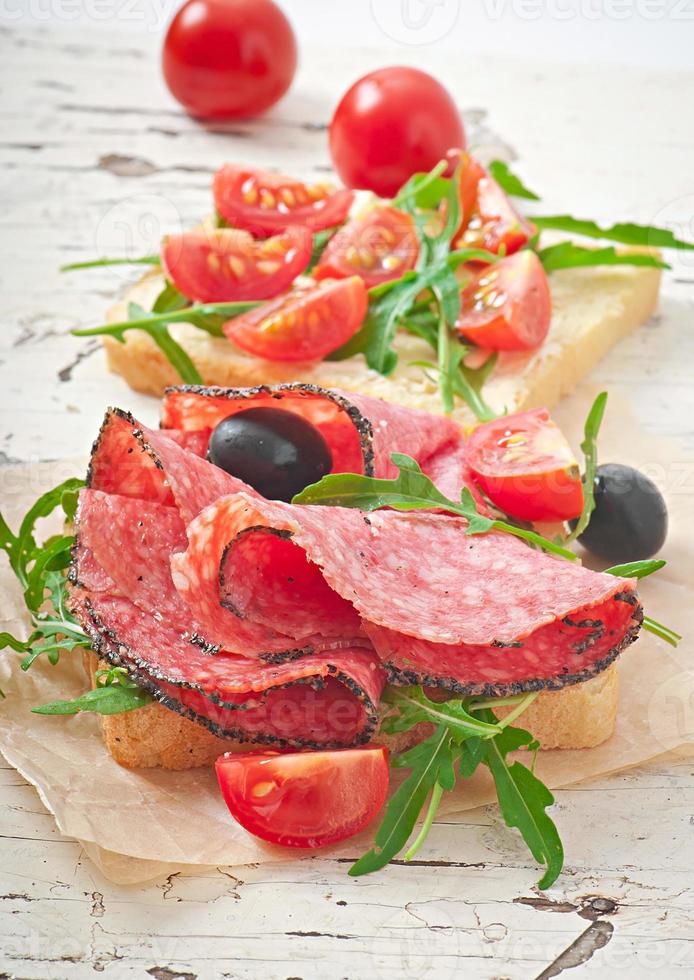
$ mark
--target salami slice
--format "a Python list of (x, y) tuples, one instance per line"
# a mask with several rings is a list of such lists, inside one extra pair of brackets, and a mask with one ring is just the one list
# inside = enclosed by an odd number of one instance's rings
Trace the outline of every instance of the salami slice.
[(80, 494), (77, 522), (80, 545), (89, 551), (97, 566), (106, 574), (109, 587), (114, 585), (118, 594), (129, 597), (133, 603), (146, 611), (158, 614), (162, 621), (187, 629), (191, 628), (191, 616), (175, 589), (171, 578), (170, 559), (173, 552), (184, 550), (187, 545), (186, 528), (177, 510), (159, 503), (91, 490), (83, 490)]
[(87, 484), (91, 489), (177, 507), (184, 522), (189, 521), (208, 505), (223, 496), (243, 490), (254, 493), (247, 485), (179, 444), (189, 440), (178, 433), (164, 434), (139, 425), (132, 416), (117, 409), (111, 409), (107, 414), (92, 451), (91, 461), (87, 476)]
[[(132, 417), (114, 411), (109, 415), (95, 446), (89, 490), (82, 493), (80, 514), (85, 516), (83, 543), (86, 548), (98, 550), (101, 563), (122, 592), (146, 610), (163, 612), (152, 599), (152, 590), (163, 603), (162, 578), (170, 577), (168, 567), (161, 573), (162, 560), (167, 565), (171, 552), (185, 549), (185, 533), (176, 540), (169, 537), (167, 547), (150, 554), (148, 539), (144, 541), (136, 512), (139, 499), (162, 509), (163, 521), (167, 510), (171, 512), (168, 522), (177, 521), (180, 530), (212, 502), (241, 490), (249, 495), (258, 496), (252, 488), (184, 448), (167, 434), (139, 426)], [(216, 560), (213, 596), (205, 605), (202, 593), (191, 607), (181, 606), (174, 589), (170, 587), (164, 608), (173, 623), (188, 623), (188, 629), (204, 637), (206, 644), (251, 656), (294, 657), (307, 651), (350, 645), (369, 645), (354, 610), (333, 593), (319, 618), (308, 611), (319, 611), (316, 602), (304, 610), (291, 610), (292, 616), (279, 632), (260, 621), (253, 621), (230, 613), (219, 601), (221, 551)], [(144, 574), (142, 583), (133, 580), (121, 561), (124, 554), (131, 555), (133, 566), (148, 565), (160, 570), (156, 577)], [(121, 502), (110, 509), (104, 498), (118, 496)], [(311, 572), (302, 553), (300, 556), (304, 577)], [(146, 477), (138, 477), (135, 468), (139, 462)], [(344, 608), (339, 622), (334, 619), (340, 605)], [(133, 505), (127, 506), (128, 495), (133, 495)]]
[(374, 655), (364, 650), (341, 650), (338, 657), (321, 656), (307, 657), (282, 665), (264, 666), (244, 658), (211, 656), (161, 623), (156, 623), (127, 599), (108, 597), (77, 588), (72, 592), (72, 609), (83, 624), (98, 655), (115, 666), (124, 667), (133, 679), (164, 705), (200, 723), (222, 737), (304, 747), (342, 747), (369, 740), (377, 723), (377, 707), (385, 675)]
[(396, 684), (420, 683), (467, 693), (499, 694), (558, 687), (581, 681), (604, 669), (638, 633), (642, 613), (632, 580), (613, 578), (531, 549), (513, 536), (497, 533), (470, 535), (465, 520), (438, 513), (381, 511), (368, 515), (356, 510), (292, 505), (266, 499), (204, 458), (211, 429), (223, 418), (249, 405), (281, 405), (304, 416), (321, 429), (331, 448), (335, 468), (391, 476), (390, 452), (400, 449), (415, 457), (445, 493), (454, 498), (467, 479), (461, 434), (450, 421), (364, 398), (297, 384), (241, 390), (178, 388), (167, 392), (161, 431), (149, 430), (118, 409), (109, 412), (94, 447), (88, 483), (80, 498), (75, 555), (70, 573), (73, 607), (102, 657), (122, 666), (161, 702), (224, 735), (297, 745), (350, 745), (369, 738), (375, 726), (378, 699), (386, 677)]
[(464, 694), (490, 697), (544, 689), (555, 690), (584, 681), (607, 668), (636, 637), (642, 618), (641, 610), (632, 604), (633, 592), (625, 592), (621, 602), (619, 594), (589, 609), (589, 615), (582, 619), (568, 616), (539, 628), (524, 639), (506, 643), (497, 641), (487, 645), (435, 643), (368, 623), (364, 626), (387, 669), (390, 681), (400, 685), (419, 684), (441, 688)]
[(450, 419), (388, 403), (376, 398), (320, 388), (309, 384), (293, 383), (244, 389), (226, 389), (185, 386), (167, 389), (162, 410), (162, 428), (209, 434), (222, 419), (251, 407), (278, 407), (299, 414), (319, 429), (330, 447), (333, 458), (333, 472), (354, 472), (390, 479), (397, 472), (390, 459), (392, 451), (406, 452), (421, 463), (448, 451), (461, 442), (460, 430)]
[[(291, 539), (321, 572), (327, 584), (361, 615), (366, 632), (394, 680), (471, 691), (486, 685), (499, 691), (563, 686), (602, 670), (637, 633), (641, 613), (632, 581), (592, 572), (575, 563), (550, 557), (505, 534), (468, 535), (464, 520), (441, 515), (384, 511), (368, 515), (341, 508), (299, 507), (241, 494), (222, 499), (201, 513), (188, 529), (189, 549), (172, 557), (173, 578), (180, 593), (197, 616), (209, 617), (219, 600), (216, 562), (220, 558), (230, 610), (248, 610), (246, 596), (254, 591), (253, 565), (245, 564), (243, 585), (235, 585), (233, 541), (262, 539), (261, 528)], [(301, 606), (302, 594), (294, 593), (294, 601)]]

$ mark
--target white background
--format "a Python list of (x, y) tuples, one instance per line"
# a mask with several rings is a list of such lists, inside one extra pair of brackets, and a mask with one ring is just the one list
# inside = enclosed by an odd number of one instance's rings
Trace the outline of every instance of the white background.
[[(378, 47), (393, 53), (393, 62), (417, 63), (417, 48), (439, 45), (442, 50), (459, 52), (462, 58), (473, 53), (520, 56), (536, 59), (682, 69), (694, 69), (694, 0), (281, 0), (280, 4), (294, 24), (300, 43), (331, 43), (346, 47)], [(179, 0), (0, 0), (0, 19), (9, 24), (49, 23), (53, 26), (74, 27), (77, 22), (104, 30), (105, 25), (160, 35), (175, 9), (181, 5)]]

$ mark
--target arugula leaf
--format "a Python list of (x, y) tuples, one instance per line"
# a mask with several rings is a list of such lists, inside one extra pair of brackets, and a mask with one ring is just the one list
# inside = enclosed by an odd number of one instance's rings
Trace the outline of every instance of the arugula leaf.
[[(655, 573), (667, 564), (665, 560), (659, 559), (649, 559), (618, 565), (605, 569), (605, 573), (620, 577), (634, 577), (639, 579)], [(672, 647), (677, 647), (682, 635), (648, 616), (644, 616), (642, 624), (643, 628), (669, 643)]]
[(576, 555), (533, 531), (481, 515), (468, 488), (462, 488), (460, 504), (450, 500), (440, 492), (414, 459), (402, 453), (391, 453), (391, 459), (398, 469), (398, 476), (393, 479), (378, 479), (358, 474), (329, 474), (316, 483), (306, 488), (293, 498), (292, 503), (350, 507), (370, 511), (386, 507), (404, 511), (438, 509), (464, 517), (468, 520), (467, 535), (497, 530), (519, 537), (547, 551), (571, 560), (578, 560)]
[(349, 874), (354, 877), (375, 871), (387, 865), (405, 845), (412, 833), (418, 816), (438, 777), (443, 758), (451, 753), (451, 736), (445, 726), (440, 726), (429, 738), (420, 743), (407, 753), (407, 765), (413, 769), (411, 773), (400, 786), (387, 805), (385, 816), (376, 833), (375, 846), (359, 859), (349, 870)]
[[(128, 306), (128, 314), (131, 320), (140, 320), (143, 324), (141, 328), (149, 335), (178, 373), (182, 382), (188, 384), (204, 384), (204, 379), (187, 353), (170, 334), (166, 322), (161, 321), (158, 314), (149, 313), (136, 303), (130, 302)], [(124, 331), (112, 334), (119, 342), (124, 343)], [(147, 326), (147, 319), (157, 321)]]
[(47, 517), (58, 508), (62, 508), (67, 520), (71, 520), (74, 515), (75, 494), (84, 485), (84, 481), (77, 478), (71, 478), (40, 496), (24, 517), (16, 536), (10, 529), (4, 517), (0, 513), (0, 549), (7, 554), (11, 568), (25, 590), (28, 585), (28, 566), (37, 557), (38, 547), (35, 538), (36, 523), (39, 519)]
[(597, 441), (607, 401), (607, 392), (602, 392), (596, 398), (586, 419), (584, 430), (584, 439), (581, 446), (585, 461), (585, 467), (582, 480), (584, 496), (584, 503), (582, 511), (576, 525), (567, 538), (568, 543), (579, 537), (588, 525), (592, 513), (595, 507), (594, 492), (594, 484), (596, 471), (598, 463), (597, 450)]
[(175, 311), (182, 309), (190, 305), (190, 300), (173, 285), (170, 281), (166, 280), (165, 286), (155, 300), (152, 309), (152, 313), (161, 313)]
[(659, 637), (674, 647), (677, 647), (682, 639), (682, 635), (652, 618), (644, 615), (642, 625), (645, 630)]
[(31, 709), (33, 713), (48, 715), (70, 715), (85, 711), (106, 715), (129, 712), (152, 703), (152, 698), (128, 678), (126, 671), (122, 667), (96, 671), (96, 688), (74, 699), (54, 701)]
[(24, 652), (30, 649), (37, 634), (33, 634), (26, 640), (20, 640), (8, 632), (0, 632), (0, 649), (9, 648), (16, 652)]
[(670, 266), (656, 256), (642, 253), (631, 253), (619, 252), (612, 246), (601, 248), (593, 248), (581, 246), (569, 241), (546, 247), (538, 251), (538, 255), (544, 267), (546, 272), (577, 267), (614, 265), (647, 266), (661, 268), (670, 268)]
[(485, 741), (479, 737), (471, 737), (461, 744), (461, 751), (459, 759), (459, 770), (462, 778), (467, 779), (472, 777), (472, 776), (484, 759), (486, 751)]
[(383, 730), (391, 734), (407, 730), (422, 721), (429, 721), (436, 724), (445, 724), (453, 732), (465, 738), (480, 735), (488, 736), (498, 734), (504, 729), (497, 723), (485, 721), (469, 713), (467, 709), (468, 699), (451, 699), (443, 702), (433, 701), (426, 695), (422, 687), (401, 688), (397, 687), (387, 687), (380, 699), (398, 710), (398, 714), (394, 716), (387, 716), (383, 723)]
[[(36, 539), (36, 523), (61, 507), (67, 521), (74, 519), (79, 489), (84, 486), (84, 481), (73, 477), (45, 493), (33, 504), (23, 519), (16, 535), (0, 513), (0, 549), (6, 553), (11, 567), (23, 590), (32, 628), (28, 637), (22, 640), (7, 632), (0, 633), (0, 649), (8, 648), (26, 655), (20, 669), (27, 671), (37, 658), (45, 655), (52, 665), (57, 664), (61, 652), (90, 648), (90, 641), (75, 618), (67, 609), (66, 598), (67, 580), (63, 572), (69, 563), (74, 535), (54, 535), (40, 545)], [(91, 710), (106, 714), (134, 709), (150, 702), (151, 698), (131, 681), (120, 667), (97, 672), (98, 688), (71, 702), (55, 702), (31, 710), (46, 714), (73, 714), (80, 710)]]
[(646, 577), (662, 569), (668, 563), (664, 560), (660, 559), (648, 559), (612, 566), (604, 570), (607, 573), (615, 576), (628, 578), (633, 577), (639, 579)]
[(463, 348), (463, 354), (457, 365), (458, 371), (453, 374), (453, 391), (466, 402), (480, 422), (490, 421), (497, 417), (497, 413), (487, 405), (482, 395), (482, 389), (497, 363), (498, 357), (498, 352), (491, 353), (482, 364), (475, 368), (465, 365), (464, 358), (471, 348)]
[(323, 253), (329, 242), (334, 236), (344, 225), (336, 225), (313, 234), (311, 258), (307, 267), (304, 271), (304, 275), (309, 275), (318, 263)]
[[(561, 872), (564, 860), (563, 846), (556, 826), (546, 812), (547, 807), (554, 803), (554, 797), (548, 788), (528, 769), (517, 760), (509, 766), (505, 758), (509, 748), (505, 747), (500, 737), (487, 741), (484, 761), (492, 774), (502, 815), (507, 826), (518, 829), (536, 861), (546, 864), (546, 872), (538, 883), (539, 889), (546, 889), (554, 883)], [(533, 740), (531, 734), (520, 730), (523, 741), (519, 744), (531, 744)], [(508, 729), (505, 735), (512, 733), (514, 729)]]
[[(475, 260), (486, 261), (499, 258), (479, 249), (460, 249), (418, 271), (409, 271), (400, 278), (373, 288), (369, 291), (370, 302), (366, 318), (360, 330), (344, 345), (327, 356), (326, 360), (342, 360), (363, 352), (369, 367), (386, 375), (392, 373), (397, 364), (397, 353), (391, 348), (399, 324), (409, 325), (408, 316), (419, 304), (420, 293), (436, 289), (447, 296), (450, 305), (454, 281), (456, 290), (459, 294), (460, 286), (450, 272), (463, 262)], [(432, 343), (434, 350), (438, 351), (438, 341)], [(431, 334), (420, 334), (430, 341)], [(447, 305), (449, 315), (453, 306)], [(444, 248), (440, 243), (436, 248)]]
[(451, 272), (447, 277), (436, 284), (432, 289), (439, 312), (439, 320), (437, 330), (437, 359), (439, 386), (443, 404), (444, 412), (448, 414), (453, 411), (454, 403), (453, 375), (459, 364), (451, 361), (450, 329), (454, 324), (460, 310), (460, 293), (457, 281)]
[(694, 243), (678, 240), (670, 230), (651, 226), (632, 223), (617, 223), (605, 228), (601, 227), (594, 221), (575, 218), (569, 215), (534, 215), (527, 218), (541, 230), (556, 230), (574, 233), (587, 237), (610, 240), (623, 244), (656, 248), (677, 248), (685, 250), (694, 249)]
[(74, 618), (66, 609), (64, 599), (66, 583), (63, 571), (69, 563), (71, 549), (74, 539), (72, 535), (55, 535), (39, 546), (36, 540), (36, 523), (60, 507), (68, 521), (74, 518), (78, 489), (84, 485), (82, 480), (72, 478), (42, 495), (27, 512), (16, 535), (12, 532), (4, 518), (0, 514), (0, 549), (6, 552), (12, 569), (24, 591), (24, 599), (30, 615), (32, 630), (26, 640), (21, 640), (6, 632), (0, 635), (0, 648), (10, 647), (16, 652), (27, 653), (20, 667), (26, 671), (39, 656), (46, 655), (51, 664), (57, 664), (61, 651), (88, 647), (88, 639)]
[(450, 180), (441, 176), (449, 165), (446, 160), (440, 160), (431, 171), (415, 173), (400, 189), (392, 201), (392, 205), (397, 208), (404, 208), (409, 211), (419, 208), (429, 210), (437, 208), (448, 193)]
[(100, 259), (66, 264), (59, 267), (59, 272), (65, 272), (98, 267), (120, 265), (133, 265), (144, 264), (157, 266), (161, 264), (159, 255), (151, 255), (133, 258), (121, 258), (105, 257)]
[(260, 305), (255, 302), (197, 304), (178, 309), (175, 304), (175, 298), (170, 292), (166, 299), (162, 299), (163, 293), (157, 298), (164, 305), (173, 304), (171, 308), (160, 312), (148, 312), (136, 303), (129, 303), (128, 308), (129, 320), (92, 328), (76, 328), (71, 331), (72, 335), (82, 337), (102, 335), (112, 336), (121, 343), (125, 343), (125, 332), (132, 329), (139, 329), (147, 332), (178, 373), (183, 383), (202, 384), (203, 380), (196, 367), (185, 350), (177, 343), (168, 331), (168, 325), (180, 322), (189, 323), (215, 336), (222, 336), (221, 326), (227, 319)]
[[(454, 406), (454, 377), (460, 374), (457, 361), (451, 363), (449, 330), (453, 328), (460, 309), (460, 286), (452, 272), (463, 262), (472, 260), (495, 261), (497, 257), (483, 250), (465, 249), (450, 253), (450, 243), (460, 224), (459, 173), (442, 183), (439, 175), (447, 164), (444, 160), (428, 174), (414, 175), (396, 196), (394, 204), (406, 210), (414, 217), (420, 241), (420, 251), (416, 269), (370, 290), (370, 300), (367, 315), (360, 331), (339, 349), (328, 356), (328, 360), (341, 360), (363, 352), (369, 367), (386, 375), (392, 373), (397, 363), (397, 355), (392, 346), (398, 327), (414, 309), (422, 293), (430, 293), (438, 311), (434, 336), (426, 334), (437, 354), (437, 375), (445, 411), (450, 412)], [(443, 224), (437, 234), (429, 235), (425, 229), (427, 218), (419, 210), (425, 189), (429, 195), (426, 203), (437, 205), (445, 201), (445, 216)], [(458, 389), (467, 390), (464, 382), (458, 377)], [(431, 196), (434, 185), (437, 191)]]
[(221, 323), (258, 306), (260, 302), (248, 301), (246, 302), (232, 302), (195, 304), (179, 310), (167, 311), (155, 314), (146, 311), (136, 304), (130, 304), (131, 309), (141, 317), (113, 324), (107, 324), (91, 328), (75, 328), (70, 332), (76, 336), (113, 335), (119, 340), (124, 332), (131, 329), (147, 329), (157, 324), (189, 323), (216, 336), (222, 336)]
[[(471, 367), (465, 363), (465, 358), (473, 349), (455, 337), (453, 343), (448, 345), (448, 362), (445, 368), (446, 380), (454, 394), (461, 398), (469, 407), (479, 421), (489, 421), (496, 418), (497, 414), (485, 401), (482, 394), (483, 387), (497, 363), (498, 356), (496, 352), (491, 353), (479, 367)], [(424, 339), (436, 350), (438, 345), (438, 326), (427, 312), (418, 312), (401, 321), (401, 325), (411, 333)], [(409, 362), (414, 366), (419, 366), (439, 374), (439, 387), (443, 387), (440, 376), (442, 372), (441, 358), (437, 363), (426, 361), (417, 361)]]
[(463, 264), (470, 262), (481, 262), (487, 264), (491, 264), (499, 261), (500, 256), (484, 249), (470, 248), (465, 248), (457, 249), (449, 252), (446, 259), (447, 266), (453, 271)]
[(329, 355), (328, 360), (341, 360), (359, 353), (364, 353), (368, 366), (386, 375), (392, 373), (397, 363), (397, 355), (391, 346), (397, 329), (398, 319), (406, 313), (421, 291), (423, 286), (417, 273), (411, 272), (396, 281), (398, 285), (388, 284), (391, 288), (376, 294), (370, 302), (366, 318), (359, 332), (340, 348)]
[(525, 186), (518, 176), (512, 173), (508, 165), (504, 162), (500, 160), (494, 160), (489, 164), (488, 169), (490, 174), (503, 190), (508, 194), (515, 197), (538, 201), (540, 200), (539, 196)]
[(492, 773), (502, 814), (507, 825), (519, 829), (535, 858), (547, 868), (539, 884), (543, 888), (548, 887), (560, 873), (563, 863), (563, 850), (556, 827), (545, 811), (553, 801), (552, 794), (533, 773), (519, 762), (509, 765), (506, 760), (508, 753), (523, 748), (536, 752), (538, 744), (528, 731), (510, 726), (511, 715), (518, 715), (533, 701), (535, 694), (508, 699), (516, 705), (515, 711), (499, 722), (486, 701), (471, 698), (434, 702), (420, 688), (386, 688), (385, 701), (398, 711), (397, 717), (387, 716), (385, 730), (393, 732), (408, 730), (424, 721), (437, 724), (433, 734), (393, 760), (393, 766), (412, 770), (389, 802), (382, 822), (376, 833), (374, 846), (353, 865), (349, 873), (354, 876), (376, 871), (392, 860), (407, 843), (429, 796), (429, 801), (422, 826), (413, 843), (404, 855), (410, 861), (426, 838), (444, 792), (453, 790), (456, 782), (456, 763), (462, 778), (469, 778), (481, 763), (487, 765)]
[(450, 251), (450, 244), (460, 225), (461, 221), (460, 186), (460, 172), (458, 168), (449, 183), (445, 199), (445, 216), (443, 226), (436, 236), (431, 237), (425, 234), (423, 238), (423, 244), (427, 251), (430, 262), (437, 263), (445, 260)]

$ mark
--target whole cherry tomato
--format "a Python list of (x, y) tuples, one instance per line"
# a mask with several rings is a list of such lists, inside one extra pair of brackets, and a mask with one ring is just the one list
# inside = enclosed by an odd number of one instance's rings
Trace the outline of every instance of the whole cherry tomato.
[(176, 14), (166, 34), (163, 51), (163, 73), (170, 91), (191, 115), (203, 118), (231, 118), (251, 116), (262, 112), (278, 101), (287, 90), (293, 78), (297, 62), (297, 49), (294, 34), (287, 18), (272, 0), (188, 0)]
[(459, 112), (450, 94), (435, 78), (425, 72), (407, 67), (389, 67), (367, 74), (356, 82), (343, 97), (334, 113), (330, 127), (330, 148), (335, 168), (347, 187), (371, 190), (384, 197), (392, 197), (413, 173), (429, 170), (445, 157), (450, 147), (465, 147), (465, 135)]

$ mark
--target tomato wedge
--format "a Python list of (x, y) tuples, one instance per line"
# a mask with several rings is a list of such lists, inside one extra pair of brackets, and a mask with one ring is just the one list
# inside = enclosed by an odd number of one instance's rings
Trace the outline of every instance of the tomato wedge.
[[(535, 226), (518, 213), (507, 195), (480, 163), (468, 154), (460, 154), (459, 172), (460, 188), (459, 196), (462, 216), (461, 225), (453, 240), (452, 248), (482, 248), (496, 254), (510, 255), (522, 248), (536, 232)], [(449, 157), (454, 160), (455, 150)]]
[(218, 229), (211, 231), (196, 231), (170, 236), (162, 243), (161, 257), (167, 276), (180, 292), (192, 300), (200, 302), (220, 302), (242, 300), (258, 300), (273, 297), (287, 288), (308, 265), (312, 251), (312, 235), (307, 228), (293, 226), (280, 234), (258, 242), (248, 232), (237, 229)]
[(561, 431), (553, 421), (545, 407), (500, 418), (480, 425), (473, 430), (466, 444), (466, 460), (474, 479), (495, 506), (511, 516), (531, 522), (564, 521), (577, 517), (583, 509), (583, 489), (578, 465), (571, 449)]
[(360, 276), (368, 288), (399, 277), (409, 270), (414, 269), (419, 252), (419, 240), (415, 224), (411, 215), (389, 206), (378, 206), (370, 209), (362, 215), (350, 221), (329, 241), (313, 273), (315, 278), (344, 278), (355, 274)]
[(216, 761), (216, 773), (223, 797), (233, 817), (248, 831), (263, 840), (289, 847), (314, 848), (337, 842), (352, 836), (370, 824), (384, 804), (388, 792), (389, 775), (387, 750), (379, 745), (355, 749), (281, 753), (269, 752), (227, 753)]
[(291, 225), (301, 225), (315, 232), (344, 222), (353, 200), (353, 192), (345, 189), (336, 190), (329, 184), (308, 185), (291, 177), (226, 164), (215, 175), (213, 185), (214, 200), (217, 211), (230, 225), (244, 229), (259, 237), (271, 235)]
[(461, 247), (460, 238), (472, 217), (477, 200), (478, 188), (481, 179), (487, 175), (485, 168), (470, 154), (460, 149), (450, 149), (446, 155), (449, 164), (445, 175), (452, 178), (457, 171), (459, 184), (459, 199), (461, 223), (454, 237), (455, 247)]
[(492, 350), (530, 350), (540, 345), (546, 336), (551, 323), (551, 297), (547, 275), (536, 253), (527, 249), (484, 267), (461, 292), (461, 311), (455, 326), (463, 338), (481, 347)]
[(225, 335), (242, 349), (261, 358), (279, 361), (303, 361), (320, 359), (340, 347), (356, 333), (365, 317), (368, 305), (368, 294), (363, 281), (357, 276), (342, 280), (326, 280), (310, 288), (291, 291), (227, 322), (223, 328)]

